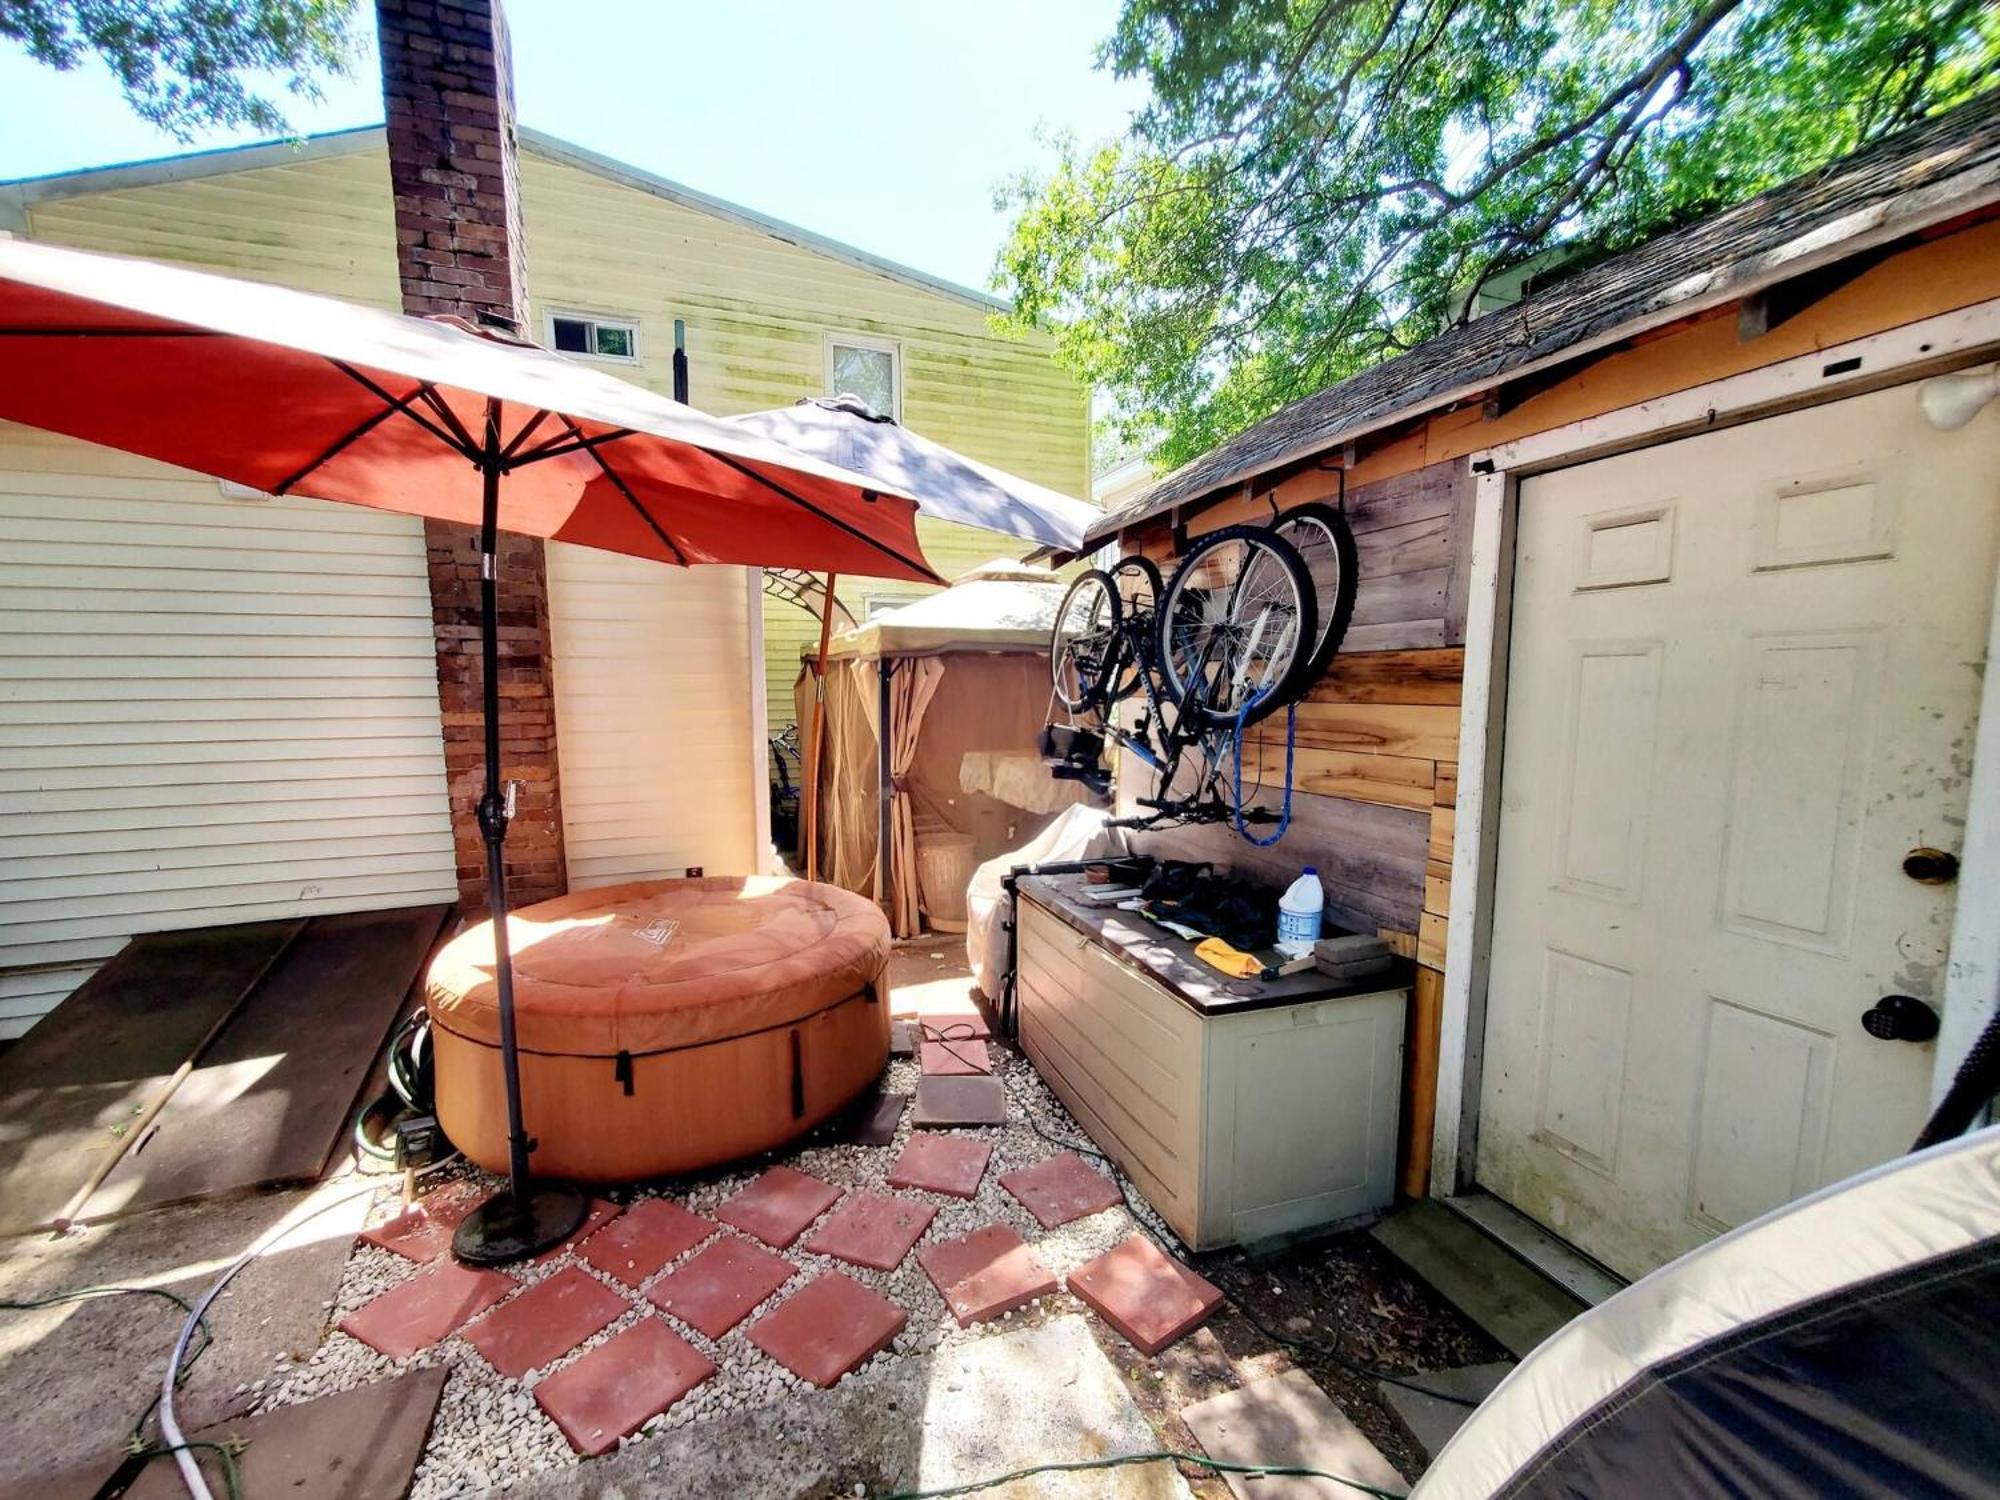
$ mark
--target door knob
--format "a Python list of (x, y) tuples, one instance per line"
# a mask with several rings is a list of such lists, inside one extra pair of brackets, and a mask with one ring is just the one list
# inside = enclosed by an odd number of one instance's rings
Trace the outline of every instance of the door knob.
[(1948, 884), (1955, 880), (1959, 872), (1959, 858), (1948, 851), (1926, 846), (1913, 849), (1903, 859), (1902, 868), (1907, 877), (1919, 883), (1934, 885)]
[(1934, 1008), (1916, 997), (1892, 993), (1882, 997), (1862, 1015), (1862, 1025), (1869, 1035), (1878, 1039), (1921, 1043), (1933, 1039), (1939, 1032), (1939, 1018)]

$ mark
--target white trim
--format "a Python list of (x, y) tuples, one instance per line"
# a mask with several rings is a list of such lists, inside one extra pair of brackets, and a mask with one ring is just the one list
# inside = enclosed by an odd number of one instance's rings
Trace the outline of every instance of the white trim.
[(904, 396), (903, 370), (904, 366), (903, 346), (900, 338), (835, 330), (829, 330), (823, 338), (823, 380), (826, 395), (833, 396), (846, 394), (834, 388), (833, 351), (836, 346), (887, 353), (892, 357), (893, 394), (894, 410), (886, 414), (901, 422)]
[[(637, 365), (643, 362), (643, 335), (639, 315), (591, 311), (573, 307), (561, 306), (546, 309), (543, 314), (543, 330), (545, 334), (545, 347), (571, 358), (584, 358), (598, 363), (620, 365)], [(558, 318), (566, 321), (587, 323), (592, 326), (591, 349), (587, 351), (557, 351), (554, 324)], [(598, 325), (612, 326), (628, 330), (631, 336), (632, 353), (627, 356), (601, 354), (595, 350), (595, 330)]]
[[(1432, 1156), (1432, 1195), (1448, 1196), (1471, 1184), (1475, 1155), (1501, 767), (1518, 480), (1530, 474), (1915, 379), (1927, 369), (1971, 364), (2000, 346), (2000, 299), (1994, 299), (1578, 421), (1475, 453), (1468, 458), (1477, 476), (1473, 511), (1454, 852)], [(1938, 1089), (1992, 1004), (2000, 956), (2000, 746), (2000, 690), (1988, 672), (1975, 755), (1971, 806), (1934, 1083)], [(1988, 660), (2000, 660), (2000, 587), (1996, 581), (1996, 620)]]
[(746, 622), (750, 668), (749, 699), (751, 776), (753, 874), (777, 873), (778, 867), (772, 845), (769, 786), (771, 779), (764, 630), (763, 568), (746, 568), (748, 587)]
[(1940, 1032), (1934, 1053), (1931, 1104), (1939, 1102), (1971, 1045), (2000, 1002), (2000, 572), (1996, 575), (1979, 717), (1974, 735), (1973, 764), (1943, 999)]
[(297, 140), (266, 141), (174, 156), (121, 163), (15, 180), (0, 187), (16, 189), (27, 204), (217, 176), (234, 172), (289, 165), (386, 148), (386, 128), (379, 124), (320, 134)]

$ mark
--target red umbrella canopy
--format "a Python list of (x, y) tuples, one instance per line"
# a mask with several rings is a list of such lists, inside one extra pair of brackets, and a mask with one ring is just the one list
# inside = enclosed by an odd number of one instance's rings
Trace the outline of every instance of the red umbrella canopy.
[(487, 469), (500, 470), (499, 528), (674, 563), (769, 565), (935, 581), (916, 540), (913, 499), (549, 351), (446, 321), (406, 317), (309, 294), (138, 260), (0, 239), (0, 417), (212, 474), (276, 494), (292, 493), (478, 525)]

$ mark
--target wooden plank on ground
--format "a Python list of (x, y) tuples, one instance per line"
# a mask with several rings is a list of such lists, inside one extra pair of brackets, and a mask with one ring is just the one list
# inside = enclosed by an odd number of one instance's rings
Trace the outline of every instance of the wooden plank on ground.
[(294, 924), (283, 920), (136, 936), (0, 1059), (0, 1236), (45, 1227), (103, 1163), (124, 1147), (126, 1130), (165, 1089), (176, 1069), (277, 954)]
[(450, 908), (429, 906), (315, 917), (272, 969), (162, 1111), (154, 1127), (119, 1163), (87, 1206), (83, 1217), (96, 1218), (264, 1185), (315, 1179), (347, 1131), (357, 1096), (387, 1033), (419, 977)]
[(1462, 697), (1463, 648), (1439, 648), (1426, 650), (1356, 651), (1345, 649), (1337, 653), (1307, 694), (1311, 701), (1320, 702), (1459, 705)]

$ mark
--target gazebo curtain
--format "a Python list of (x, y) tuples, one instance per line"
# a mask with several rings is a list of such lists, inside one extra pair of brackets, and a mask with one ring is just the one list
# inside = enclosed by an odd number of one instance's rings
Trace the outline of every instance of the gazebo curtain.
[(915, 845), (914, 805), (905, 782), (917, 752), (924, 716), (945, 673), (944, 662), (934, 657), (916, 657), (899, 660), (890, 681), (892, 802), (890, 920), (896, 937), (914, 936), (921, 928)]

